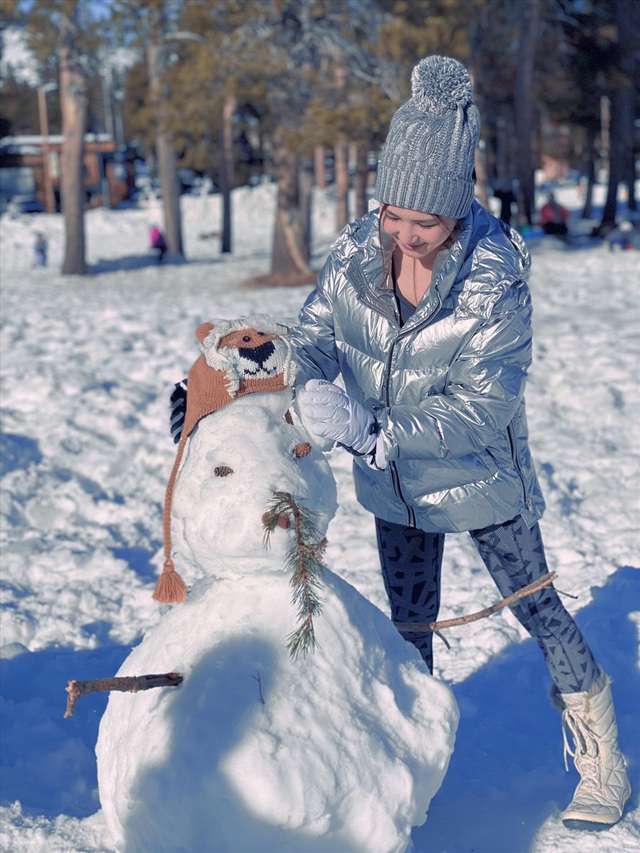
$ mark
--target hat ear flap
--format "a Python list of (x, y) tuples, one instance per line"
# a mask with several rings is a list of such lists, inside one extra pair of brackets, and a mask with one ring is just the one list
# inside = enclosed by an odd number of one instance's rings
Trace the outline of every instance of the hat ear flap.
[(202, 324), (198, 327), (196, 331), (196, 335), (201, 345), (212, 330), (213, 330), (214, 326), (213, 324), (207, 322)]

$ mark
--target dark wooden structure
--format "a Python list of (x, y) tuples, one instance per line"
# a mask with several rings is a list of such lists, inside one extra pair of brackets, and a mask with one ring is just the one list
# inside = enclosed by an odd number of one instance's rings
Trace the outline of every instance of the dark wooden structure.
[[(59, 135), (45, 136), (11, 136), (0, 139), (0, 183), (4, 197), (12, 196), (11, 189), (19, 172), (23, 188), (26, 180), (31, 186), (31, 191), (47, 213), (60, 209), (60, 168), (63, 137)], [(104, 134), (87, 134), (84, 141), (83, 180), (87, 207), (107, 206), (114, 208), (130, 197), (134, 189), (134, 167), (125, 154), (116, 150), (116, 142), (111, 136)], [(15, 193), (23, 193), (24, 189), (18, 189)]]

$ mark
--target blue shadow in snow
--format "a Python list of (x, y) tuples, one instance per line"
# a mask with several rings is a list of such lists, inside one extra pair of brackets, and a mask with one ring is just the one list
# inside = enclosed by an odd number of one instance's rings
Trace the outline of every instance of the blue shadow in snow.
[(15, 470), (25, 470), (32, 464), (41, 463), (42, 457), (38, 442), (24, 435), (9, 433), (0, 433), (0, 476), (3, 476)]
[(155, 553), (140, 547), (111, 547), (109, 549), (115, 558), (126, 561), (132, 570), (143, 580), (156, 582), (158, 577), (156, 567), (150, 562)]
[[(547, 694), (550, 680), (544, 659), (533, 640), (513, 646), (454, 689), (461, 716), (455, 748), (444, 783), (431, 804), (426, 825), (412, 830), (413, 853), (443, 853), (454, 850), (463, 853), (523, 853), (529, 850), (536, 833), (548, 817), (558, 814), (569, 802), (578, 779), (576, 772), (565, 773), (559, 713), (552, 708)], [(604, 587), (592, 589), (593, 602), (577, 615), (577, 621), (601, 666), (612, 678), (621, 747), (626, 757), (634, 793), (629, 809), (637, 805), (640, 782), (640, 740), (637, 736), (640, 681), (637, 663), (638, 636), (634, 624), (627, 615), (640, 607), (640, 572), (626, 566), (610, 577)]]
[(89, 273), (93, 276), (121, 271), (135, 271), (147, 268), (155, 268), (159, 270), (172, 266), (182, 266), (193, 263), (203, 264), (215, 264), (220, 263), (225, 259), (221, 257), (212, 257), (193, 261), (185, 258), (166, 256), (160, 265), (156, 256), (151, 254), (132, 255), (109, 259), (101, 259), (89, 266)]
[(26, 651), (13, 658), (0, 661), (2, 696), (0, 707), (0, 785), (3, 806), (20, 800), (26, 814), (54, 817), (61, 814), (84, 818), (99, 809), (97, 794), (97, 771), (94, 751), (99, 723), (107, 703), (108, 693), (99, 693), (80, 698), (73, 717), (64, 719), (67, 696), (65, 689), (69, 679), (86, 680), (114, 675), (131, 650), (130, 646), (111, 646), (88, 651), (78, 651), (54, 648), (32, 653)]

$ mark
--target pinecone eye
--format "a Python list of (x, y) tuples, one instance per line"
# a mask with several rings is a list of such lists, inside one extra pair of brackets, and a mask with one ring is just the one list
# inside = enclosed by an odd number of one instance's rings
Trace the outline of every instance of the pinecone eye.
[(251, 341), (251, 337), (248, 335), (246, 335), (242, 337), (243, 342), (247, 343)]
[(230, 467), (225, 465), (221, 465), (214, 468), (214, 475), (217, 477), (225, 477), (230, 475), (234, 473), (233, 469)]
[(293, 454), (295, 458), (303, 458), (308, 455), (312, 452), (312, 447), (308, 442), (304, 442), (299, 444), (295, 446), (293, 450)]

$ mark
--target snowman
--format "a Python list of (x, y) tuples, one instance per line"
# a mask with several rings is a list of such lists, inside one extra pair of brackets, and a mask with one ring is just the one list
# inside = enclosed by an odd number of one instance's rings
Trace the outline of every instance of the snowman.
[(119, 675), (177, 671), (185, 678), (179, 687), (131, 694), (112, 694), (101, 722), (97, 745), (99, 796), (115, 851), (171, 853), (278, 853), (312, 851), (331, 853), (394, 853), (407, 850), (412, 826), (424, 823), (430, 801), (440, 786), (452, 752), (458, 713), (451, 691), (428, 674), (416, 649), (403, 640), (387, 616), (321, 562), (326, 531), (336, 510), (336, 486), (328, 463), (292, 411), (295, 368), (286, 328), (261, 315), (218, 321), (198, 328), (202, 354), (189, 373), (185, 421), (165, 505), (165, 566), (154, 597), (173, 605), (123, 663)]

